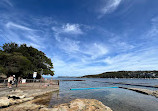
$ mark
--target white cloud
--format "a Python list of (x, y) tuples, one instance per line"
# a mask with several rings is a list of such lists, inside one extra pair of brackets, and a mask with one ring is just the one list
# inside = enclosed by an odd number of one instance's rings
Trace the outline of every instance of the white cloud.
[(81, 50), (82, 53), (87, 54), (91, 56), (91, 59), (95, 59), (102, 56), (107, 54), (108, 52), (108, 48), (104, 45), (100, 43), (92, 43), (94, 44), (89, 44), (85, 46), (84, 50)]
[(1, 0), (0, 3), (0, 5), (7, 7), (9, 7), (7, 6), (13, 7), (13, 3), (9, 0)]
[(73, 34), (83, 34), (83, 33), (80, 28), (79, 24), (71, 24), (67, 23), (67, 24), (62, 26), (63, 32)]
[(31, 31), (34, 30), (25, 26), (20, 25), (12, 22), (8, 22), (6, 25), (7, 28), (17, 28), (22, 30), (26, 30)]
[(31, 34), (25, 37), (27, 37), (27, 38), (36, 43), (37, 41), (38, 43), (40, 39), (40, 42), (42, 38), (39, 36), (35, 34)]
[(109, 65), (104, 69), (109, 70), (152, 70), (157, 69), (156, 65), (158, 65), (157, 60), (158, 62), (158, 58), (155, 56), (158, 54), (156, 50), (158, 49), (149, 48), (148, 49), (140, 51), (128, 53), (117, 55), (113, 57), (108, 57), (103, 61)]
[(72, 34), (77, 35), (83, 34), (83, 33), (81, 29), (79, 24), (72, 24), (66, 23), (68, 24), (65, 24), (60, 27), (52, 27), (52, 29), (55, 33), (60, 34), (64, 33), (68, 34)]
[(68, 24), (70, 23), (67, 24), (62, 26), (63, 32), (73, 34), (83, 34), (83, 33), (80, 28), (79, 24)]
[(71, 39), (72, 36), (76, 35), (76, 36), (84, 33), (82, 31), (79, 24), (72, 24), (66, 23), (68, 24), (64, 24), (60, 26), (56, 26), (52, 27), (52, 29), (54, 32), (54, 36), (58, 43), (57, 46), (61, 49), (65, 51), (65, 53), (71, 54), (69, 53), (75, 53), (80, 51), (80, 45), (79, 47), (80, 41)]
[(101, 8), (100, 11), (101, 15), (98, 17), (100, 18), (104, 15), (112, 12), (115, 11), (120, 4), (122, 0), (104, 0), (104, 4)]
[[(65, 60), (53, 58), (55, 59), (54, 64), (54, 65), (56, 72), (54, 73), (58, 74), (58, 76), (62, 75), (66, 75), (80, 76), (90, 74), (97, 74), (108, 71), (112, 71), (127, 70), (157, 70), (158, 61), (157, 54), (158, 54), (157, 49), (149, 48), (145, 50), (140, 50), (136, 52), (127, 53), (123, 54), (116, 55), (114, 56), (110, 56), (105, 59), (98, 60), (92, 61), (90, 60), (85, 62), (79, 61), (81, 62), (76, 62), (74, 63), (73, 61), (65, 62)], [(105, 64), (97, 66), (96, 63), (106, 63), (106, 66)], [(90, 64), (92, 65), (89, 65)]]
[(158, 35), (158, 17), (156, 17), (151, 20), (152, 25), (150, 30), (148, 31), (146, 35), (147, 35), (148, 38), (153, 37), (157, 37)]
[(27, 27), (13, 22), (8, 22), (4, 25), (5, 24), (0, 24), (4, 26), (2, 30), (3, 30), (1, 34), (1, 38), (2, 36), (6, 41), (7, 42), (15, 42), (19, 44), (21, 44), (25, 43), (29, 46), (32, 46), (36, 48), (40, 49), (44, 48), (44, 45), (42, 45), (44, 41), (44, 38), (40, 37), (45, 35), (42, 34), (41, 36), (41, 31), (32, 29), (32, 28)]
[(59, 48), (63, 49), (66, 53), (73, 53), (78, 52), (80, 47), (79, 48), (79, 43), (81, 42), (73, 40), (66, 38), (65, 38), (59, 42)]
[(115, 36), (109, 39), (110, 46), (115, 50), (112, 51), (121, 52), (128, 51), (135, 48), (135, 46), (131, 44), (130, 44), (124, 40), (122, 38), (124, 37), (121, 38), (117, 36)]

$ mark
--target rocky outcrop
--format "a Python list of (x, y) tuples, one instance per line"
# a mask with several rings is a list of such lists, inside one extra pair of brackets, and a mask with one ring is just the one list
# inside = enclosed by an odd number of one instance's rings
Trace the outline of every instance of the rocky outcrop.
[(158, 98), (158, 89), (157, 91), (153, 91), (152, 95)]
[(130, 90), (134, 91), (145, 94), (154, 96), (158, 98), (158, 90), (155, 91), (146, 89), (136, 88), (132, 88), (120, 87), (121, 88)]
[(6, 108), (0, 110), (2, 111), (39, 111), (40, 109), (41, 107), (42, 109), (42, 106), (30, 103), (22, 103), (22, 104), (14, 106), (13, 106)]
[(15, 107), (11, 106), (13, 107), (8, 107), (7, 109), (3, 109), (0, 111), (9, 111), (7, 110), (12, 111), (112, 111), (111, 109), (103, 104), (101, 104), (103, 103), (99, 101), (94, 99), (76, 99), (74, 100), (73, 100), (68, 103), (62, 104), (55, 106), (52, 107), (54, 108), (47, 108), (43, 105), (38, 105), (31, 102), (21, 103), (23, 104), (18, 105)]
[(0, 107), (4, 107), (9, 106), (10, 102), (10, 100), (6, 97), (1, 97), (0, 100)]
[(35, 97), (31, 97), (20, 99), (16, 99), (5, 97), (1, 97), (0, 100), (0, 108), (7, 107), (11, 105), (12, 105), (16, 104), (21, 103), (35, 99), (33, 98)]
[(75, 99), (75, 100), (68, 102), (70, 103), (61, 104), (57, 106), (54, 106), (52, 110), (53, 111), (112, 111), (111, 109), (103, 104), (101, 104), (103, 103), (99, 101), (94, 99)]
[(26, 102), (32, 100), (36, 97), (41, 96), (48, 93), (52, 93), (53, 91), (52, 89), (44, 90), (40, 89), (42, 90), (32, 90), (28, 91), (27, 89), (27, 91), (23, 91), (19, 89), (15, 89), (17, 90), (13, 90), (8, 93), (5, 97), (0, 97), (0, 108), (2, 108), (7, 107), (12, 105), (21, 103)]

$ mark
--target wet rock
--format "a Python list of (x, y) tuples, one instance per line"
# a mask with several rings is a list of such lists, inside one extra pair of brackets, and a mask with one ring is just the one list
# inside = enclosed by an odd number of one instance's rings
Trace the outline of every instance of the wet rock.
[(155, 90), (152, 94), (156, 97), (158, 98), (158, 89), (156, 92)]
[(158, 98), (158, 90), (156, 91), (146, 89), (136, 88), (132, 88), (120, 87), (121, 88), (130, 90), (135, 91), (140, 93), (154, 96)]

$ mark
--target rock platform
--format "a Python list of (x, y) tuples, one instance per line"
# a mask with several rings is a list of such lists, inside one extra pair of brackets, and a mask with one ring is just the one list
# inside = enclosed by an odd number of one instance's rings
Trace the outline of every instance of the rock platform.
[(141, 93), (148, 95), (150, 95), (154, 96), (158, 98), (158, 90), (155, 91), (146, 89), (136, 88), (132, 88), (120, 87), (121, 88), (130, 90)]
[(101, 104), (103, 103), (99, 101), (94, 99), (77, 99), (73, 100), (68, 103), (62, 104), (55, 106), (52, 107), (54, 108), (48, 108), (43, 105), (39, 105), (35, 104), (33, 102), (29, 102), (31, 101), (15, 106), (17, 107), (11, 107), (6, 109), (0, 110), (3, 111), (9, 111), (7, 110), (12, 111), (112, 111), (111, 109), (103, 104)]

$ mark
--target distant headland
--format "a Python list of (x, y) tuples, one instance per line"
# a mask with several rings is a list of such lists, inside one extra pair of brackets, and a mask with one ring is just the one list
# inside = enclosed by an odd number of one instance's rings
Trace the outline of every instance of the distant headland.
[(158, 78), (158, 71), (154, 70), (152, 71), (117, 71), (105, 72), (100, 74), (92, 75), (87, 75), (80, 77), (83, 78)]

